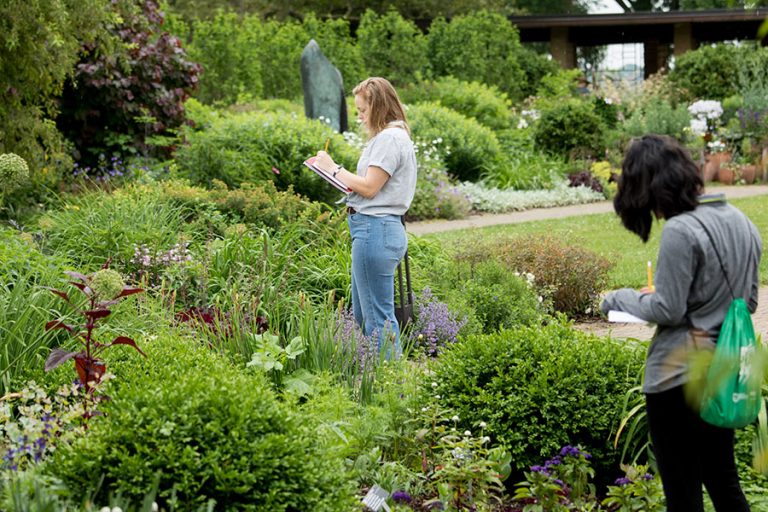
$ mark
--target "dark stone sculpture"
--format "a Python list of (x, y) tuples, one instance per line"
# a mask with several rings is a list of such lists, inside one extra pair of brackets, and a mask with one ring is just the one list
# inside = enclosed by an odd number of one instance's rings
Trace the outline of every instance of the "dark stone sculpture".
[(340, 72), (325, 56), (316, 42), (313, 38), (306, 46), (302, 52), (301, 61), (301, 75), (304, 98), (305, 116), (314, 119), (324, 117), (333, 129), (339, 132), (348, 131), (348, 118), (342, 77)]

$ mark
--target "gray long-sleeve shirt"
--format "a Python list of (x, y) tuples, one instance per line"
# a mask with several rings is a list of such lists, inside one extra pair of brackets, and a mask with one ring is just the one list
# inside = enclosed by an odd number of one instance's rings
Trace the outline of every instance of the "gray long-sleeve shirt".
[(610, 310), (624, 311), (658, 325), (648, 351), (643, 388), (644, 393), (658, 393), (683, 384), (686, 380), (687, 351), (695, 341), (688, 333), (691, 327), (704, 332), (712, 341), (716, 340), (722, 323), (733, 298), (711, 242), (706, 233), (693, 216), (702, 221), (711, 233), (736, 297), (744, 297), (751, 313), (756, 310), (759, 282), (758, 267), (762, 249), (761, 238), (756, 228), (741, 211), (730, 205), (720, 196), (702, 196), (701, 203), (694, 211), (678, 215), (668, 220), (663, 228), (654, 281), (655, 293), (642, 293), (632, 289), (622, 289), (609, 293), (600, 307), (605, 314)]

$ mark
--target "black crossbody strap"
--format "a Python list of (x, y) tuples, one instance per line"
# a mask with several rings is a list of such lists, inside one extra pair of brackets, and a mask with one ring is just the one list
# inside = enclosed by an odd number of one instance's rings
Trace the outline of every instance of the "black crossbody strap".
[(706, 225), (699, 219), (695, 215), (691, 214), (690, 217), (692, 218), (700, 224), (710, 241), (714, 250), (723, 273), (728, 287), (732, 297), (735, 301), (736, 297), (734, 291), (724, 267), (723, 261), (717, 248), (715, 244), (714, 239)]

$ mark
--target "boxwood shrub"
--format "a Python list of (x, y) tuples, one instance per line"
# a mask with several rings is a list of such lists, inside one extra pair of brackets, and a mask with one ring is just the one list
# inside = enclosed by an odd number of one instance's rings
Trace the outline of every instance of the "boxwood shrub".
[(548, 102), (542, 106), (540, 117), (536, 125), (534, 135), (536, 148), (544, 152), (568, 156), (575, 151), (580, 156), (588, 156), (598, 154), (603, 147), (603, 140), (605, 128), (603, 120), (595, 111), (593, 103), (575, 99), (562, 99), (558, 101)]
[[(512, 464), (518, 474), (545, 459), (565, 445), (578, 445), (593, 455), (598, 476), (609, 477), (618, 467), (620, 452), (612, 447), (612, 438), (619, 423), (625, 394), (634, 384), (643, 360), (644, 351), (576, 331), (564, 324), (558, 322), (542, 327), (522, 327), (493, 334), (469, 336), (448, 348), (435, 363), (430, 381), (438, 382), (437, 392), (460, 418), (460, 430), (473, 429), (481, 420), (487, 424), (486, 431), (493, 441), (507, 447), (513, 457)], [(511, 483), (521, 478), (510, 478)]]
[(303, 165), (303, 161), (323, 148), (326, 139), (331, 138), (329, 151), (336, 161), (354, 170), (359, 154), (326, 124), (295, 115), (254, 112), (238, 114), (212, 120), (209, 129), (188, 133), (188, 144), (180, 148), (177, 154), (177, 160), (181, 173), (195, 183), (210, 186), (215, 178), (233, 188), (244, 182), (256, 184), (265, 181), (273, 181), (279, 190), (286, 190), (292, 185), (295, 192), (314, 200), (329, 202), (337, 200), (341, 194)]
[(413, 132), (421, 139), (431, 140), (442, 138), (444, 148), (448, 148), (448, 152), (443, 156), (447, 171), (462, 181), (476, 181), (485, 169), (498, 164), (501, 160), (501, 149), (498, 141), (492, 130), (482, 125), (476, 121), (437, 103), (418, 103), (409, 108), (408, 115)]
[(431, 82), (425, 82), (402, 90), (402, 100), (407, 103), (413, 103), (427, 101), (435, 101), (446, 107), (456, 111), (467, 117), (473, 118), (481, 124), (495, 130), (504, 129), (510, 127), (510, 110), (511, 102), (506, 95), (493, 86), (488, 86), (477, 81), (469, 82), (459, 80), (451, 76), (446, 76)]
[(345, 511), (353, 509), (352, 491), (338, 450), (323, 450), (311, 418), (299, 416), (277, 400), (262, 376), (239, 371), (223, 358), (196, 341), (180, 337), (164, 336), (154, 341), (139, 341), (149, 358), (124, 356), (113, 364), (113, 372), (118, 375), (111, 388), (112, 400), (103, 404), (104, 415), (91, 420), (88, 435), (58, 450), (47, 470), (63, 480), (73, 497), (92, 495), (95, 502), (105, 502), (109, 494), (119, 493), (137, 503), (152, 489), (155, 478), (159, 478), (158, 501), (162, 507), (180, 510), (197, 510), (214, 500), (216, 509), (279, 511), (302, 510)]

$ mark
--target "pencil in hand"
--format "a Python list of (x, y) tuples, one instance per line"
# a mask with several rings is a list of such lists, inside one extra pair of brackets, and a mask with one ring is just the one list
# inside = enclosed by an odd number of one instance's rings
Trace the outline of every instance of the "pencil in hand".
[(329, 145), (330, 139), (331, 138), (327, 138), (324, 149), (325, 152), (327, 153)]
[(655, 288), (653, 283), (652, 264), (651, 260), (647, 261), (647, 291), (651, 293), (655, 291)]

